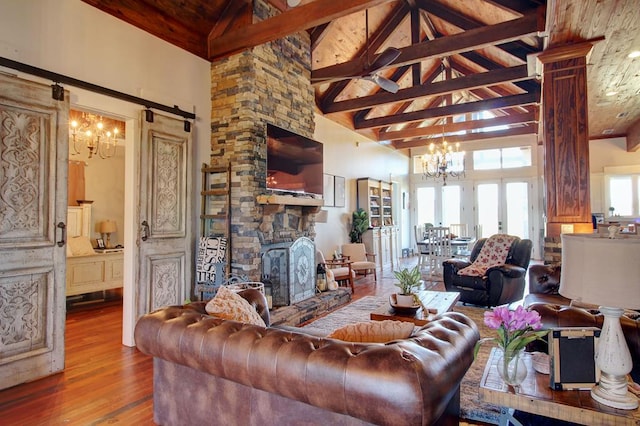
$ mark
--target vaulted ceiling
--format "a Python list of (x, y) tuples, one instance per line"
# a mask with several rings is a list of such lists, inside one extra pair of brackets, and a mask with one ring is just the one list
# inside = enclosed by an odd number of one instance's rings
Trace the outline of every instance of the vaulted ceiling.
[[(380, 142), (402, 149), (424, 146), (428, 138), (439, 138), (444, 131), (448, 141), (468, 141), (501, 136), (539, 133), (541, 80), (535, 69), (535, 56), (547, 48), (588, 41), (595, 43), (588, 60), (589, 136), (595, 138), (630, 135), (640, 144), (640, 59), (626, 56), (633, 50), (640, 50), (640, 9), (636, 0), (302, 0), (297, 7), (288, 7), (286, 0), (266, 0), (280, 11), (275, 17), (254, 23), (251, 0), (82, 0), (194, 54), (211, 61), (299, 31), (308, 31), (311, 37), (312, 80), (318, 110), (328, 118)], [(396, 94), (383, 89), (374, 80), (380, 79), (397, 83)], [(397, 57), (387, 66), (381, 55)]]

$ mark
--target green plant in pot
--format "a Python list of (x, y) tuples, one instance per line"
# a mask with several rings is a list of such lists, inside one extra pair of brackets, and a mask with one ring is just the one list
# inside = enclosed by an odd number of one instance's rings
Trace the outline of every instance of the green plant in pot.
[(421, 275), (419, 266), (417, 266), (412, 269), (405, 268), (399, 271), (393, 271), (395, 278), (399, 281), (394, 283), (400, 290), (396, 295), (396, 301), (399, 306), (413, 306), (416, 298), (414, 290), (420, 288), (423, 283), (421, 279)]
[(360, 208), (352, 213), (352, 223), (351, 230), (349, 234), (351, 243), (362, 243), (362, 235), (369, 227), (369, 220), (367, 212), (364, 209)]

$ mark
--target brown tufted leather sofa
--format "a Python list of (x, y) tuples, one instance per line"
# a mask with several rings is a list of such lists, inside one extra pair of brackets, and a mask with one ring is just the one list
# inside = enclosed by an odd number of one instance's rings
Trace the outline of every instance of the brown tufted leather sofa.
[(460, 382), (473, 360), (473, 347), (479, 336), (476, 325), (464, 315), (457, 313), (446, 313), (419, 329), (411, 338), (382, 344), (349, 343), (271, 327), (265, 328), (212, 317), (202, 313), (201, 305), (170, 306), (143, 316), (136, 325), (135, 338), (139, 350), (154, 357), (154, 422), (164, 425), (226, 424), (259, 425), (361, 425), (365, 424), (398, 425), (456, 424), (458, 420)]

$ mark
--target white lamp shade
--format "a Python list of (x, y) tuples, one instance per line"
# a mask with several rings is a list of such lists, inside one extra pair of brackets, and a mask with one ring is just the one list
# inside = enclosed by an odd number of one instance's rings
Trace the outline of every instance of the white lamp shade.
[(100, 223), (100, 233), (113, 233), (117, 231), (116, 221), (107, 220)]
[(640, 309), (640, 238), (620, 238), (612, 239), (594, 234), (562, 234), (562, 273), (559, 291), (562, 296), (586, 303), (612, 307), (634, 309)]

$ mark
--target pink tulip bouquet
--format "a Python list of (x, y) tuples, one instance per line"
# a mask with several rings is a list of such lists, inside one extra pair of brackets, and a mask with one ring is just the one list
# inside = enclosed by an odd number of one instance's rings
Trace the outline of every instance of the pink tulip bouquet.
[(484, 338), (478, 341), (474, 350), (474, 357), (477, 355), (480, 345), (487, 342), (495, 342), (506, 353), (514, 353), (520, 351), (530, 343), (536, 340), (541, 340), (548, 332), (548, 330), (538, 331), (542, 326), (541, 319), (539, 313), (535, 311), (529, 311), (519, 305), (516, 310), (511, 310), (506, 305), (497, 307), (490, 311), (484, 312), (484, 324), (490, 328), (497, 330), (498, 337)]

